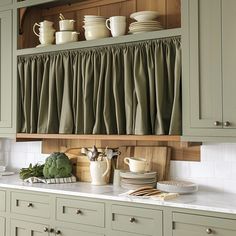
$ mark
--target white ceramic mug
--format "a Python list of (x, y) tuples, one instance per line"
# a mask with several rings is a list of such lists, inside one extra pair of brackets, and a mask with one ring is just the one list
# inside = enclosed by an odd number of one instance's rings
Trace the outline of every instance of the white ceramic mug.
[(109, 171), (109, 162), (107, 158), (106, 156), (104, 161), (90, 161), (90, 172), (92, 181), (91, 184), (94, 185), (105, 185), (106, 183), (105, 177)]
[(60, 31), (73, 31), (74, 29), (74, 25), (75, 21), (73, 20), (61, 20), (60, 19), (59, 24)]
[(125, 35), (126, 29), (126, 17), (124, 16), (113, 16), (106, 20), (106, 27), (110, 30), (113, 37), (124, 35)]
[(124, 159), (124, 163), (128, 165), (131, 172), (144, 172), (146, 169), (147, 163), (146, 159), (142, 158), (129, 157), (125, 157)]

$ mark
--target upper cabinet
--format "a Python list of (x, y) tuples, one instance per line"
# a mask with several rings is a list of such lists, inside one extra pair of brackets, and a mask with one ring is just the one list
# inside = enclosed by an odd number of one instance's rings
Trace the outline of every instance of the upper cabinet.
[(236, 104), (234, 99), (236, 88), (236, 81), (234, 77), (236, 65), (235, 59), (236, 49), (235, 43), (236, 39), (236, 29), (233, 24), (236, 20), (236, 1), (232, 0), (222, 1), (224, 0), (183, 0), (182, 22), (183, 32), (182, 42), (183, 54), (183, 138), (189, 140), (213, 140), (225, 141), (224, 137), (236, 137), (235, 129), (236, 125)]
[(1, 0), (0, 3), (0, 7), (12, 4), (13, 0)]
[(15, 109), (13, 109), (14, 105), (14, 97), (15, 99), (14, 91), (15, 85), (13, 81), (13, 76), (12, 65), (13, 61), (12, 56), (13, 51), (12, 48), (12, 10), (2, 11), (0, 9), (0, 137), (6, 137), (10, 136), (15, 133), (15, 125), (13, 119), (15, 113)]

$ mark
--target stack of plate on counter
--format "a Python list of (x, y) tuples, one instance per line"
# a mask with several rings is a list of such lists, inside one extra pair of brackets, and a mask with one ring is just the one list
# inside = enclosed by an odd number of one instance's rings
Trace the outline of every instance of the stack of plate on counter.
[(156, 175), (157, 177), (157, 172), (148, 172), (140, 173), (125, 171), (124, 171), (120, 173), (121, 182), (121, 187), (128, 189), (136, 189), (141, 187), (148, 186), (155, 187), (157, 180)]
[(129, 33), (134, 34), (144, 32), (155, 31), (163, 29), (161, 24), (159, 21), (155, 20), (159, 15), (159, 13), (154, 11), (140, 11), (142, 12), (137, 12), (130, 15), (130, 18), (137, 20), (137, 21), (130, 24), (129, 29)]

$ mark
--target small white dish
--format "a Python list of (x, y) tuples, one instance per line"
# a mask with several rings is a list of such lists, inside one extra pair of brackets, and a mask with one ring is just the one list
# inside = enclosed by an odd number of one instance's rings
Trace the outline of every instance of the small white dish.
[(56, 32), (56, 42), (57, 46), (59, 44), (69, 43), (70, 42), (74, 42), (78, 41), (78, 38), (79, 32), (74, 31), (70, 32), (72, 31), (59, 31), (61, 32)]
[(159, 12), (155, 11), (141, 11), (133, 13), (130, 16), (130, 18), (134, 19), (139, 22), (147, 21), (151, 21), (155, 19), (160, 15)]

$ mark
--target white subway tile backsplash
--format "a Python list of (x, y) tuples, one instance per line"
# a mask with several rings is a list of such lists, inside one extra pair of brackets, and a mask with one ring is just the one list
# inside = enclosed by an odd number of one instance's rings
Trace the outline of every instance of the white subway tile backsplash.
[[(201, 146), (201, 162), (172, 161), (170, 167), (170, 179), (176, 179), (187, 180), (192, 181), (198, 184), (203, 188), (213, 189), (215, 190), (228, 192), (232, 193), (236, 193), (236, 144), (220, 143), (216, 144), (206, 143)], [(0, 140), (0, 152), (4, 152), (4, 155), (9, 155), (9, 170), (18, 170), (23, 167), (28, 166), (31, 162), (32, 164), (39, 163), (43, 163), (48, 154), (41, 154), (41, 142), (23, 142), (17, 143), (11, 140), (5, 140)]]

